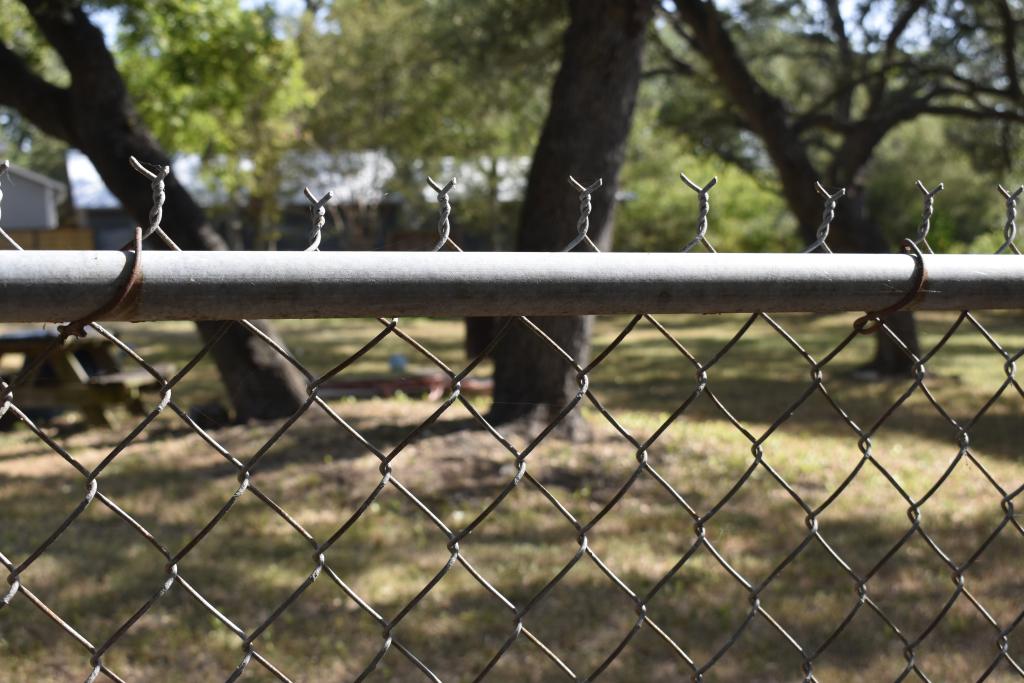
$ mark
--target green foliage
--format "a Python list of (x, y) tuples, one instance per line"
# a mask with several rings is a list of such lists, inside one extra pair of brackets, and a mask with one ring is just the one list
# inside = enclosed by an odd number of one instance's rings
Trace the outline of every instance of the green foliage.
[[(921, 205), (913, 183), (918, 176), (933, 185), (943, 180), (947, 187), (938, 200), (932, 232), (935, 249), (964, 249), (986, 230), (1000, 211), (995, 182), (1021, 169), (1015, 153), (1024, 137), (1024, 100), (1007, 75), (1024, 57), (1024, 43), (1014, 40), (1020, 24), (1020, 3), (1006, 5), (1007, 24), (998, 3), (967, 3), (956, 0), (916, 3), (894, 0), (859, 3), (780, 0), (749, 0), (739, 3), (720, 3), (707, 14), (720, 22), (731, 41), (714, 38), (714, 30), (699, 27), (695, 0), (662, 3), (664, 20), (653, 25), (651, 64), (677, 74), (658, 106), (660, 123), (686, 137), (697, 155), (715, 154), (757, 175), (785, 167), (788, 182), (804, 182), (807, 167), (828, 185), (867, 186), (867, 221), (879, 221), (891, 238), (915, 232)], [(793, 209), (808, 219), (807, 203)]]
[(253, 134), (290, 141), (296, 138), (299, 122), (289, 118), (314, 101), (302, 75), (302, 62), (293, 41), (277, 36), (275, 17), (270, 9), (242, 10), (236, 0), (173, 0), (161, 3), (158, 13), (145, 5), (125, 7), (117, 40), (119, 66), (148, 125), (168, 148), (211, 155), (231, 153), (236, 149), (263, 144), (263, 140), (252, 141)]
[[(236, 0), (103, 0), (88, 7), (117, 16), (114, 53), (141, 117), (168, 151), (200, 154), (207, 181), (242, 203), (246, 222), (267, 228), (275, 223), (284, 176), (303, 173), (291, 152), (315, 146), (336, 154), (371, 149), (384, 151), (397, 167), (386, 191), (406, 198), (402, 224), (430, 228), (434, 209), (422, 195), (425, 175), (443, 176), (442, 168), (479, 168), (477, 183), (460, 178), (454, 226), (475, 241), (510, 247), (519, 204), (499, 201), (494, 160), (522, 158), (532, 152), (545, 115), (567, 19), (563, 3), (546, 0), (334, 0), (319, 14), (280, 15), (274, 2), (256, 6)], [(711, 193), (710, 241), (722, 251), (790, 251), (800, 244), (772, 168), (757, 137), (749, 132), (721, 88), (684, 39), (664, 23), (657, 23), (645, 67), (666, 66), (664, 47), (694, 63), (700, 73), (686, 80), (650, 78), (643, 83), (620, 185), (628, 198), (617, 209), (616, 249), (678, 250), (692, 238), (697, 216), (696, 195), (677, 180), (680, 169), (701, 184), (717, 174), (720, 183)], [(861, 175), (867, 186), (868, 207), (894, 239), (914, 232), (922, 206), (912, 181), (946, 185), (937, 200), (930, 242), (939, 251), (998, 246), (1003, 210), (994, 183), (1011, 185), (1022, 164), (1014, 155), (1024, 131), (1001, 123), (955, 121), (930, 117), (907, 122), (888, 134)], [(725, 5), (738, 47), (757, 77), (796, 112), (812, 110), (834, 86), (841, 52), (828, 38), (827, 17), (811, 3), (757, 0)], [(52, 83), (67, 84), (67, 73), (18, 0), (0, 0), (0, 38)], [(46, 138), (12, 111), (0, 112), (1, 154), (53, 175), (61, 175), (64, 144)], [(824, 169), (835, 154), (836, 132), (811, 128), (804, 138), (814, 163)], [(992, 49), (974, 36), (958, 48), (974, 60), (961, 66), (977, 77), (991, 77)], [(921, 26), (917, 45), (900, 45), (922, 63), (942, 65), (949, 57)], [(872, 20), (884, 28), (898, 3), (884, 2)], [(896, 93), (910, 77), (895, 69), (888, 87)], [(864, 114), (865, 98), (857, 94), (850, 103), (853, 119)], [(864, 46), (878, 41), (878, 35), (854, 35)], [(987, 10), (965, 8), (964, 22)], [(851, 21), (850, 32), (865, 30)]]
[(383, 149), (398, 159), (476, 158), (484, 155), (530, 154), (546, 109), (548, 92), (557, 64), (559, 41), (565, 22), (562, 4), (541, 0), (479, 0), (469, 3), (456, 0), (383, 0), (371, 3), (354, 0), (338, 0), (330, 5), (323, 36), (302, 36), (310, 80), (323, 92), (311, 124), (318, 142), (332, 149)]
[[(105, 20), (116, 20), (116, 38), (110, 46), (137, 111), (164, 148), (175, 154), (194, 153), (203, 157), (202, 171), (211, 185), (248, 202), (248, 220), (264, 226), (276, 218), (281, 164), (286, 153), (305, 143), (304, 116), (315, 101), (315, 94), (304, 78), (304, 68), (297, 42), (286, 35), (288, 28), (270, 5), (244, 10), (239, 0), (165, 0), (157, 4), (136, 0), (94, 2), (87, 6), (93, 17), (106, 12)], [(6, 20), (0, 28), (0, 40), (19, 53), (36, 73), (58, 85), (67, 85), (67, 71), (42, 37), (22, 4), (13, 0), (0, 0), (0, 11)], [(59, 175), (64, 144), (49, 140), (13, 112), (4, 112), (0, 120), (11, 158), (31, 160), (33, 167)]]
[(478, 183), (462, 177), (456, 193), (456, 227), (484, 242), (510, 247), (517, 204), (498, 201), (498, 180), (493, 167), (496, 159), (511, 159), (531, 155), (546, 112), (549, 92), (558, 64), (561, 37), (566, 21), (564, 5), (544, 0), (385, 0), (369, 3), (358, 0), (335, 0), (317, 22), (304, 16), (305, 28), (299, 37), (307, 67), (306, 76), (321, 96), (310, 118), (309, 130), (319, 146), (335, 153), (371, 149), (386, 153), (397, 169), (386, 190), (406, 199), (406, 224), (414, 226), (433, 211), (421, 198), (427, 174), (441, 180), (442, 170), (469, 166), (477, 171)]
[(17, 0), (0, 0), (0, 16), (3, 20), (0, 24), (0, 42), (21, 56), (28, 67), (41, 76), (58, 86), (68, 85), (67, 72), (56, 53), (36, 30), (34, 22), (23, 4)]
[(698, 213), (697, 195), (680, 181), (678, 174), (681, 170), (697, 184), (704, 185), (715, 175), (719, 183), (711, 190), (708, 239), (719, 251), (789, 251), (798, 245), (794, 222), (769, 174), (750, 172), (707, 151), (696, 151), (692, 139), (660, 124), (658, 119), (659, 105), (666, 97), (655, 81), (642, 85), (626, 158), (620, 177), (620, 187), (627, 195), (616, 211), (615, 249), (625, 251), (679, 251), (695, 236)]
[[(23, 165), (55, 178), (63, 178), (65, 174), (63, 156), (66, 145), (42, 134), (14, 110), (0, 109), (0, 158), (9, 158), (13, 163)], [(67, 73), (56, 54), (34, 29), (34, 23), (23, 5), (15, 0), (0, 0), (0, 16), (4, 17), (0, 25), (0, 42), (24, 57), (28, 66), (36, 73), (59, 85), (67, 84)]]
[(918, 178), (930, 190), (942, 181), (945, 189), (936, 196), (934, 213), (928, 240), (936, 252), (975, 251), (982, 253), (993, 251), (1002, 243), (1003, 200), (995, 185), (1002, 181), (996, 171), (976, 167), (965, 152), (948, 142), (952, 126), (936, 117), (925, 117), (906, 124), (892, 132), (878, 151), (868, 171), (868, 202), (872, 214), (879, 217), (884, 228), (893, 241), (915, 234), (921, 219), (921, 195), (913, 184)]
[(264, 224), (276, 217), (280, 169), (284, 155), (304, 142), (304, 116), (315, 100), (315, 94), (304, 78), (304, 66), (296, 42), (281, 34), (284, 28), (269, 5), (254, 9), (242, 9), (238, 0), (169, 0), (159, 4), (159, 12), (149, 3), (128, 3), (121, 6), (121, 21), (117, 41), (118, 63), (143, 119), (165, 147), (178, 153), (200, 153), (205, 174), (227, 193), (251, 197), (258, 212), (249, 219)]
[(66, 178), (65, 155), (67, 147), (64, 143), (43, 134), (34, 126), (26, 121), (15, 112), (0, 111), (0, 159), (9, 159), (12, 163), (26, 167), (52, 178), (62, 180)]

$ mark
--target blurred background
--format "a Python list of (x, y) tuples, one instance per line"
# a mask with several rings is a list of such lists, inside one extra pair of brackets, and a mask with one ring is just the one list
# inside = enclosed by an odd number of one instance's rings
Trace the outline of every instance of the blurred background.
[[(307, 217), (301, 187), (335, 191), (325, 246), (346, 249), (409, 248), (431, 221), (423, 176), (459, 177), (455, 226), (467, 249), (511, 249), (530, 163), (547, 112), (569, 16), (566, 3), (542, 0), (309, 1), (85, 2), (88, 18), (101, 32), (139, 122), (173, 158), (174, 172), (207, 213), (213, 226), (233, 248), (286, 249), (304, 245)], [(896, 2), (748, 0), (719, 3), (717, 22), (731, 37), (735, 60), (719, 58), (710, 29), (671, 2), (658, 2), (648, 27), (633, 120), (622, 162), (614, 240), (615, 249), (675, 250), (689, 231), (692, 197), (672, 179), (680, 169), (699, 180), (718, 174), (724, 189), (714, 207), (717, 244), (723, 250), (787, 250), (801, 244), (796, 213), (784, 187), (792, 173), (774, 151), (782, 135), (828, 185), (862, 186), (863, 205), (891, 237), (906, 234), (919, 216), (914, 180), (947, 185), (931, 233), (932, 245), (946, 251), (988, 247), (1002, 218), (994, 183), (1010, 183), (1018, 172), (1021, 111), (1015, 61), (1017, 16), (1003, 26), (1004, 12), (1020, 13), (1014, 2)], [(31, 96), (8, 72), (0, 99), (0, 151), (17, 165), (63, 184), (57, 222), (25, 240), (26, 245), (110, 248), (124, 243), (135, 221), (104, 184), (77, 134), (59, 130), (18, 100)], [(0, 39), (32, 73), (61, 88), (70, 82), (68, 67), (25, 7), (63, 4), (3, 0)], [(729, 78), (754, 78), (769, 103), (747, 103)], [(106, 76), (93, 79), (95, 88), (112, 87)], [(590, 106), (608, 107), (596, 90)]]
[[(602, 673), (604, 681), (688, 680), (699, 668), (709, 680), (1020, 680), (1024, 531), (1012, 512), (1024, 480), (1020, 441), (1024, 396), (1012, 363), (1024, 353), (1021, 311), (907, 313), (886, 320), (900, 338), (851, 334), (855, 313), (545, 319), (536, 323), (581, 365), (596, 356), (587, 398), (563, 418), (558, 411), (579, 397), (577, 369), (523, 326), (513, 326), (452, 392), (452, 378), (495, 338), (494, 320), (348, 319), (229, 323), (115, 323), (65, 344), (51, 325), (0, 325), (0, 374), (15, 387), (0, 409), (0, 562), (23, 583), (0, 613), (0, 680), (81, 681), (92, 668), (90, 643), (110, 643), (102, 661), (127, 680), (223, 680), (234, 672), (255, 628), (257, 652), (297, 680), (430, 680), (391, 634), (443, 680), (472, 680), (513, 637), (488, 680), (542, 682)], [(454, 178), (450, 238), (465, 250), (560, 251), (576, 237), (581, 198), (567, 177), (604, 184), (593, 193), (588, 236), (602, 249), (679, 252), (697, 234), (700, 187), (711, 192), (709, 243), (721, 251), (794, 252), (816, 240), (826, 202), (814, 185), (843, 190), (827, 242), (835, 251), (884, 252), (912, 234), (939, 253), (1014, 251), (1015, 205), (996, 189), (1019, 187), (1024, 112), (1021, 0), (110, 0), (0, 0), (0, 155), (14, 164), (1, 178), (0, 247), (118, 250), (149, 217), (154, 191), (127, 158), (169, 166), (162, 227), (184, 249), (301, 250), (311, 242), (307, 185), (316, 198), (332, 190), (320, 250), (428, 250), (438, 245), (438, 196), (425, 181)], [(449, 554), (450, 530), (466, 528), (488, 510), (459, 549), (508, 601), (499, 600)], [(312, 568), (309, 541), (339, 535), (327, 558), (348, 590), (324, 574), (303, 589)], [(178, 549), (181, 573), (207, 605), (177, 583), (150, 605)], [(662, 632), (645, 626), (619, 651), (636, 622), (637, 594)], [(585, 555), (540, 600), (534, 599), (581, 554), (580, 525), (590, 523)], [(253, 658), (241, 680), (283, 680)], [(239, 489), (240, 462), (261, 461), (250, 489)], [(537, 641), (520, 636), (512, 606), (532, 605), (524, 620)], [(394, 450), (394, 479), (382, 481), (380, 454)], [(916, 180), (929, 192), (944, 184), (931, 216)], [(560, 426), (536, 447), (530, 441), (556, 416)], [(659, 435), (643, 454), (626, 435)], [(517, 456), (529, 447), (529, 478), (519, 479)], [(102, 495), (84, 494), (97, 471)], [(141, 604), (152, 608), (121, 632)], [(509, 440), (499, 444), (482, 415)]]

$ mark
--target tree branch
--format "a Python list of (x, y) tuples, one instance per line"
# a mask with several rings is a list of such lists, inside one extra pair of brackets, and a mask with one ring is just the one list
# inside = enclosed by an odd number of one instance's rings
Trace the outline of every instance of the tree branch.
[(752, 71), (726, 26), (722, 16), (714, 4), (700, 0), (675, 0), (678, 19), (689, 27), (698, 43), (699, 52), (717, 79), (723, 91), (751, 131), (761, 139), (768, 155), (778, 170), (787, 202), (795, 213), (805, 237), (812, 238), (819, 203), (814, 194), (814, 182), (819, 175), (793, 125), (792, 118), (785, 103), (778, 95), (767, 90)]
[(689, 76), (693, 75), (695, 71), (692, 65), (682, 59), (672, 51), (656, 31), (653, 36), (653, 44), (659, 53), (668, 63), (671, 69), (680, 75)]
[(899, 40), (905, 33), (912, 19), (925, 4), (925, 0), (914, 0), (903, 10), (893, 23), (892, 29), (886, 39), (884, 54), (885, 54), (885, 61), (888, 63), (897, 46)]
[(1024, 123), (1024, 112), (1009, 110), (1004, 110), (987, 107), (972, 108), (954, 105), (927, 105), (919, 111), (924, 114), (932, 114), (959, 117), (975, 120), (994, 120)]
[(826, 6), (833, 34), (838, 43), (843, 66), (848, 67), (852, 66), (853, 53), (840, 8), (838, 0), (826, 0)]
[(661, 67), (657, 68), (647, 69), (641, 73), (641, 79), (645, 80), (662, 77), (684, 77), (686, 74), (681, 73), (676, 67)]
[[(699, 51), (699, 47), (693, 34), (688, 30), (686, 25), (675, 11), (670, 11), (664, 7), (664, 3), (658, 2), (655, 8), (656, 15), (667, 22), (678, 35), (693, 49)], [(657, 30), (654, 34), (657, 35)]]
[(899, 40), (904, 34), (913, 18), (924, 5), (926, 0), (912, 0), (897, 17), (886, 39), (882, 66), (870, 89), (870, 96), (871, 104), (868, 109), (876, 109), (884, 96), (887, 83), (885, 76), (888, 70), (893, 63), (893, 57), (898, 45)]
[(67, 90), (54, 85), (32, 72), (22, 58), (0, 42), (0, 105), (11, 107), (43, 132), (73, 144), (71, 127), (63, 117), (68, 110), (69, 98)]
[(78, 2), (46, 0), (21, 0), (45, 38), (56, 51), (71, 75), (72, 81), (69, 91), (87, 93), (98, 107), (113, 106), (121, 108), (128, 102), (127, 90), (100, 29), (93, 24)]
[(1017, 43), (1016, 26), (1012, 12), (1006, 0), (1001, 0), (996, 4), (1002, 25), (1002, 45), (1006, 75), (1008, 80), (1008, 91), (1013, 95), (1019, 98), (1022, 94), (1020, 84), (1016, 53)]

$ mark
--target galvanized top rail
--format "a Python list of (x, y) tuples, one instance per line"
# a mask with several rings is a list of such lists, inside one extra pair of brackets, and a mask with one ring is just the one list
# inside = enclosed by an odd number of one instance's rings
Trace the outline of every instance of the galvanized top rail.
[[(915, 260), (907, 255), (819, 254), (542, 253), (302, 252), (146, 252), (142, 258), (141, 281), (132, 302), (102, 319), (117, 320), (196, 320), (256, 318), (303, 318), (389, 315), (478, 316), (678, 313), (876, 311), (899, 302), (915, 286)], [(115, 296), (131, 268), (130, 254), (113, 251), (0, 252), (0, 322), (61, 322), (87, 315)], [(1024, 308), (1024, 261), (1009, 255), (926, 255), (926, 285), (908, 308), (939, 310)]]

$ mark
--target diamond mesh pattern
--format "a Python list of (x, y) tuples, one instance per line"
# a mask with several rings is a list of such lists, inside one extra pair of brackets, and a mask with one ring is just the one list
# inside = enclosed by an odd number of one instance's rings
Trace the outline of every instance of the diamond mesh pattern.
[[(786, 674), (814, 682), (818, 664), (855, 621), (866, 617), (902, 652), (904, 663), (894, 678), (942, 676), (928, 667), (922, 652), (953, 609), (967, 610), (987, 628), (987, 668), (974, 674), (984, 679), (994, 672), (1024, 674), (1010, 644), (1024, 612), (1011, 613), (972, 590), (972, 572), (997, 540), (1024, 536), (1015, 508), (1024, 485), (1003, 481), (971, 447), (991, 407), (1006, 396), (1024, 397), (1015, 369), (1024, 349), (1006, 348), (971, 312), (963, 311), (933, 347), (916, 356), (887, 324), (878, 328), (911, 359), (913, 375), (899, 395), (878, 407), (876, 420), (857, 423), (827, 376), (836, 359), (861, 336), (853, 326), (827, 351), (812, 353), (773, 316), (755, 312), (713, 354), (695, 352), (653, 316), (639, 314), (583, 368), (527, 317), (506, 320), (487, 350), (462, 367), (452, 367), (406, 331), (398, 319), (379, 318), (379, 333), (321, 375), (309, 371), (298, 358), (246, 320), (223, 325), (241, 325), (302, 372), (308, 383), (308, 399), (249, 456), (234, 453), (203, 428), (175, 398), (176, 387), (203, 361), (220, 336), (213, 338), (173, 376), (164, 374), (106, 326), (93, 322), (87, 329), (114, 344), (160, 385), (159, 401), (95, 464), (87, 465), (18, 405), (18, 386), (36, 367), (0, 384), (0, 415), (14, 415), (50, 452), (81, 475), (78, 501), (26, 555), (0, 555), (9, 586), (0, 599), (0, 628), (18, 628), (3, 618), (18, 601), (29, 603), (80, 646), (84, 680), (124, 680), (105, 660), (172, 591), (187, 597), (232, 635), (241, 653), (229, 682), (257, 669), (283, 682), (291, 679), (263, 645), (270, 628), (287, 628), (287, 618), (314, 584), (329, 584), (380, 629), (377, 649), (367, 660), (353, 663), (354, 680), (368, 679), (385, 659), (401, 659), (425, 680), (441, 680), (434, 663), (437, 652), (408, 644), (400, 627), (409, 619), (437, 617), (429, 599), (455, 568), (463, 569), (508, 623), (497, 646), (481, 641), (480, 668), (459, 674), (467, 679), (482, 680), (501, 666), (514, 670), (520, 646), (534, 649), (568, 680), (592, 680), (615, 667), (641, 633), (667, 647), (679, 667), (675, 675), (700, 680), (722, 666), (752, 628), (768, 629), (801, 666)], [(32, 586), (31, 571), (93, 506), (102, 506), (148, 546), (164, 567), (164, 576), (114, 629), (90, 639)], [(238, 481), (200, 528), (190, 530), (186, 542), (170, 547), (116, 501), (104, 487), (104, 474), (133, 444), (146, 444), (153, 422), (168, 414), (220, 455)], [(259, 621), (244, 626), (206, 594), (195, 563), (205, 540), (244, 501), (254, 499), (279, 520), (308, 554), (307, 573), (295, 576), (283, 600), (265, 608)], [(276, 448), (302, 418), (316, 412), (376, 458), (378, 476), (349, 515), (336, 521), (330, 534), (314, 534), (261, 484), (261, 474), (271, 463)], [(520, 445), (486, 419), (462, 386), (513, 325), (525, 326), (575, 370), (579, 390), (539, 432)], [(430, 414), (387, 448), (380, 445), (323, 396), (325, 385), (387, 340), (396, 341), (448, 378), (448, 390)], [(397, 609), (384, 610), (337, 567), (335, 553), (386, 494), (395, 495), (434, 530), (444, 558)], [(412, 450), (450, 411), (464, 409), (476, 429), (489, 435), (508, 463), (488, 504), (453, 527), (435, 502), (417, 493), (402, 474)], [(575, 541), (575, 550), (532, 593), (514, 598), (475, 563), (470, 536), (516, 501), (515, 492), (524, 489), (543, 500), (544, 509)], [(630, 335), (641, 324), (651, 326), (687, 370), (690, 383), (677, 388), (681, 400), (649, 434), (641, 435), (616, 416), (591, 385), (591, 376), (628, 343)], [(589, 406), (596, 420), (605, 421), (634, 458), (626, 473), (609, 485), (609, 495), (581, 516), (558, 488), (531, 470), (531, 456), (549, 442), (562, 419)], [(719, 373), (755, 324), (768, 327), (802, 364), (807, 379), (789, 404), (762, 428), (736, 417), (717, 390)], [(683, 551), (659, 578), (643, 590), (591, 541), (629, 499), (654, 488), (677, 507), (676, 527), (684, 530)], [(658, 453), (667, 432), (686, 427), (700, 401), (710, 405), (748, 447), (749, 459), (725, 490), (698, 502), (662, 471), (669, 453)], [(631, 607), (627, 625), (607, 649), (593, 653), (595, 664), (582, 671), (561, 645), (541, 636), (533, 621), (572, 573), (585, 570), (600, 578), (599, 591)], [(811, 401), (823, 402), (834, 414), (839, 436), (856, 445), (858, 456), (833, 486), (812, 496), (782, 473), (776, 438)], [(753, 574), (721, 543), (721, 519), (757, 479), (780, 496), (803, 519), (803, 526), (766, 571)], [(955, 437), (948, 466), (916, 496), (876, 450), (876, 440), (911, 397), (922, 397)], [(883, 478), (908, 516), (899, 537), (879, 547), (876, 558), (848, 558), (826, 518), (837, 502), (870, 471)], [(969, 419), (956, 419), (932, 389), (928, 367), (957, 334), (976, 334), (1004, 366), (1005, 379)], [(655, 608), (695, 598), (671, 586), (699, 564), (701, 570), (728, 574), (742, 602), (725, 638), (700, 651), (655, 614)], [(928, 503), (964, 464), (982, 476), (1001, 509), (1001, 517), (964, 558), (947, 550), (929, 523)], [(788, 572), (816, 552), (847, 596), (822, 633), (809, 638), (804, 627), (778, 612), (775, 592)], [(913, 547), (951, 580), (923, 624), (910, 629), (879, 594), (888, 570)], [(700, 209), (696, 235), (686, 248), (715, 249), (708, 237), (708, 194), (715, 180), (702, 187), (682, 177), (698, 195)], [(582, 202), (577, 236), (569, 246), (597, 249), (587, 234), (591, 194), (600, 183), (586, 187), (573, 181)], [(432, 182), (441, 207), (438, 248), (458, 248), (450, 239), (450, 183), (443, 187)], [(820, 190), (825, 199), (824, 219), (813, 248), (827, 249), (828, 227), (840, 194)], [(1009, 209), (1003, 250), (1017, 253), (1013, 217), (1016, 195), (1003, 191)], [(925, 198), (924, 220), (915, 241), (925, 250), (934, 194), (920, 186)], [(318, 244), (325, 200), (308, 193), (313, 209), (312, 249)], [(158, 232), (163, 173), (149, 173), (156, 200), (150, 234)], [(53, 341), (54, 350), (66, 341), (63, 335)]]

